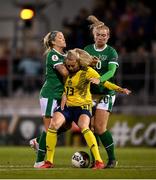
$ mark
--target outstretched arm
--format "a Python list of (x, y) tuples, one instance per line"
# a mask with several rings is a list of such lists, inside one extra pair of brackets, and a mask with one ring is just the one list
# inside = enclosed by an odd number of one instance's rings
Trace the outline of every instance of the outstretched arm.
[[(105, 81), (103, 84), (103, 86), (111, 90), (115, 90), (115, 91), (129, 95), (131, 92), (129, 89), (125, 88), (123, 88), (115, 84), (108, 81)], [(91, 82), (94, 84), (97, 84), (97, 86), (100, 82), (101, 81), (97, 78), (91, 78), (90, 81)]]
[(115, 90), (115, 91), (129, 95), (131, 92), (129, 89), (120, 87), (121, 86), (117, 86), (117, 85), (112, 83), (108, 81), (106, 81), (103, 85), (107, 88), (111, 90)]

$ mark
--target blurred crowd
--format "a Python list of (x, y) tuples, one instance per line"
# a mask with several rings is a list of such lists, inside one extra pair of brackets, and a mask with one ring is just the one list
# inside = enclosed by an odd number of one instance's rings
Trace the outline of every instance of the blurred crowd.
[(15, 57), (13, 59), (9, 59), (11, 58), (11, 51), (8, 49), (1, 49), (4, 51), (1, 53), (0, 60), (0, 95), (3, 96), (8, 96), (9, 92), (8, 93), (7, 88), (9, 88), (9, 81), (11, 78), (12, 84), (12, 89), (15, 94), (17, 93), (17, 96), (21, 91), (21, 93), (30, 94), (34, 92), (39, 90), (42, 83), (43, 68), (44, 68), (42, 60), (42, 56), (40, 57), (35, 49), (29, 49), (29, 51), (25, 53), (21, 49), (17, 49)]
[(135, 51), (139, 46), (143, 46), (147, 50), (151, 50), (152, 42), (156, 40), (156, 32), (155, 13), (153, 9), (152, 11), (152, 6), (148, 6), (146, 1), (134, 0), (129, 1), (123, 0), (119, 1), (111, 0), (96, 0), (93, 8), (91, 12), (85, 8), (80, 10), (79, 14), (74, 18), (73, 22), (69, 22), (68, 18), (65, 18), (63, 23), (65, 34), (67, 34), (68, 44), (70, 44), (71, 48), (77, 47), (82, 48), (87, 44), (91, 42), (90, 38), (91, 34), (89, 34), (88, 27), (88, 23), (86, 19), (90, 14), (95, 15), (98, 19), (102, 21), (110, 28), (111, 32), (111, 38), (109, 43), (119, 50), (124, 46), (128, 52)]
[[(89, 29), (89, 24), (86, 19), (91, 14), (95, 15), (98, 19), (102, 21), (110, 28), (111, 35), (109, 42), (109, 44), (115, 48), (119, 54), (119, 63), (122, 64), (118, 73), (122, 76), (121, 83), (137, 92), (138, 92), (145, 88), (146, 84), (145, 83), (147, 77), (148, 81), (148, 87), (149, 93), (154, 93), (155, 88), (154, 85), (155, 81), (156, 57), (156, 16), (154, 8), (150, 2), (138, 0), (122, 0), (118, 1), (112, 0), (95, 0), (92, 10), (88, 10), (87, 7), (81, 9), (71, 22), (68, 18), (64, 18), (62, 25), (63, 29), (62, 30), (66, 38), (67, 44), (67, 50), (75, 47), (84, 48), (87, 44), (92, 43), (92, 38)], [(25, 54), (21, 49), (16, 50), (15, 57), (10, 60), (11, 56), (11, 51), (7, 46), (0, 47), (0, 96), (8, 96), (9, 93), (8, 89), (10, 85), (16, 95), (21, 92), (31, 94), (39, 90), (43, 81), (44, 67), (44, 58), (41, 53), (43, 50), (39, 52), (34, 48), (30, 48)]]

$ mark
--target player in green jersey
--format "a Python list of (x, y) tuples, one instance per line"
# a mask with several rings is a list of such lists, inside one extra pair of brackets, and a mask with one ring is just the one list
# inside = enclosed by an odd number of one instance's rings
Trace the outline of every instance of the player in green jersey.
[(95, 56), (99, 58), (99, 60), (95, 67), (96, 70), (100, 75), (101, 76), (99, 80), (95, 80), (94, 83), (98, 85), (92, 85), (91, 90), (95, 104), (96, 109), (95, 112), (94, 120), (93, 125), (95, 135), (97, 139), (97, 141), (100, 139), (107, 152), (108, 156), (108, 164), (107, 162), (106, 168), (114, 168), (117, 164), (114, 151), (114, 144), (112, 136), (107, 127), (109, 116), (115, 101), (115, 91), (107, 89), (104, 89), (103, 86), (97, 84), (107, 81), (107, 80), (113, 83), (116, 72), (119, 65), (118, 62), (118, 55), (115, 49), (107, 44), (108, 41), (110, 36), (110, 31), (108, 27), (102, 22), (97, 19), (96, 17), (91, 15), (87, 19), (93, 24), (90, 26), (93, 34), (94, 40), (94, 44), (91, 44), (85, 47), (84, 50), (87, 51), (90, 55)]
[[(44, 45), (46, 49), (45, 53), (46, 55), (46, 79), (44, 84), (40, 92), (40, 106), (44, 124), (45, 129), (42, 133), (38, 141), (39, 144), (36, 161), (34, 165), (35, 168), (38, 168), (43, 165), (46, 152), (46, 132), (53, 116), (53, 113), (56, 108), (60, 102), (64, 87), (63, 82), (63, 78), (66, 78), (68, 75), (68, 71), (64, 65), (64, 61), (65, 55), (63, 51), (63, 50), (66, 46), (66, 44), (64, 36), (62, 32), (56, 31), (52, 31), (47, 34), (44, 38)], [(37, 145), (36, 140), (37, 139), (34, 139), (30, 141), (31, 146)]]

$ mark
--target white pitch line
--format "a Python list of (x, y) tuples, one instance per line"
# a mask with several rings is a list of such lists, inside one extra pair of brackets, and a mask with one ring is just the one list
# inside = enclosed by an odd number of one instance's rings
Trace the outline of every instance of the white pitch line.
[(122, 165), (124, 166), (120, 165), (122, 166), (116, 166), (118, 167), (125, 168), (123, 167), (128, 168), (133, 167), (137, 168), (146, 167), (153, 167), (154, 168), (155, 167), (156, 169), (156, 165), (152, 165), (148, 166), (149, 165), (145, 166), (139, 165), (132, 166), (134, 165), (130, 166), (128, 166)]
[[(55, 167), (57, 168), (43, 169), (38, 168), (34, 168), (31, 166), (25, 166), (19, 165), (21, 166), (17, 165), (19, 166), (9, 165), (11, 166), (4, 165), (0, 165), (0, 171), (13, 171), (18, 170), (16, 171), (21, 171), (25, 170), (23, 171), (29, 170), (27, 171), (47, 170), (55, 171), (56, 170), (78, 170), (81, 168), (65, 167), (61, 168), (61, 167), (59, 168)], [(118, 166), (114, 169), (119, 170), (128, 170), (126, 169), (133, 170), (137, 170), (135, 169), (144, 170), (156, 170), (156, 166)], [(89, 170), (89, 168), (84, 169), (82, 168), (84, 170)], [(105, 169), (108, 170), (110, 169)]]
[[(41, 170), (45, 171), (49, 170), (50, 171), (55, 171), (60, 170), (58, 171), (63, 170), (73, 170), (73, 168), (49, 168), (45, 169), (35, 168), (29, 168), (23, 169), (25, 168), (19, 168), (21, 169), (17, 168), (8, 169), (2, 168), (4, 169), (0, 169), (0, 171), (43, 171)], [(75, 168), (75, 170), (78, 170), (78, 168)]]

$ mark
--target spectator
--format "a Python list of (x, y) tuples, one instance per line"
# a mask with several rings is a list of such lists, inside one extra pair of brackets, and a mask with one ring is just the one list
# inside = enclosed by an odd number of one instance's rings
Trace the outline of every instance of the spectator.
[(4, 145), (8, 144), (8, 139), (9, 141), (8, 137), (9, 139), (8, 128), (8, 123), (7, 119), (3, 118), (4, 119), (0, 119), (0, 145)]
[(10, 52), (8, 48), (2, 47), (0, 49), (0, 95), (5, 96), (9, 95), (8, 94), (8, 78), (9, 68), (9, 64)]
[(40, 61), (39, 60), (36, 56), (36, 52), (33, 48), (31, 51), (30, 49), (28, 56), (24, 57), (19, 64), (19, 65), (18, 69), (20, 73), (24, 75), (24, 79), (23, 86), (25, 92), (31, 93), (37, 89), (37, 81), (40, 74), (42, 70), (42, 66)]

